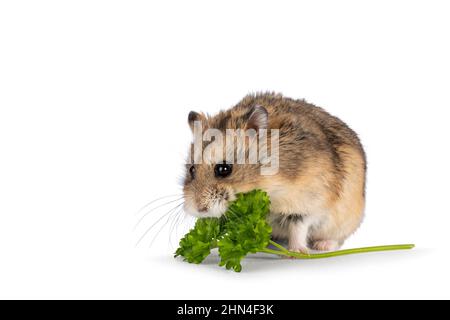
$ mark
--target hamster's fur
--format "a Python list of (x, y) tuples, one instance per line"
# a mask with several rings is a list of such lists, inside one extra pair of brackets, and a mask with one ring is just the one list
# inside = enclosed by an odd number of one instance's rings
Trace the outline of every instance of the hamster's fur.
[(201, 121), (203, 128), (215, 128), (220, 130), (253, 128), (279, 129), (279, 172), (274, 176), (265, 176), (260, 174), (260, 165), (234, 164), (232, 174), (224, 178), (215, 176), (213, 164), (187, 164), (183, 190), (185, 203), (185, 211), (198, 217), (219, 216), (225, 212), (229, 201), (234, 199), (236, 193), (247, 192), (257, 188), (267, 192), (271, 201), (271, 211), (268, 219), (272, 226), (274, 237), (287, 240), (289, 249), (300, 252), (308, 252), (308, 248), (325, 251), (336, 250), (359, 226), (362, 220), (365, 202), (366, 157), (358, 136), (342, 121), (318, 107), (301, 100), (296, 100), (284, 97), (280, 94), (263, 93), (247, 96), (232, 108), (212, 116), (201, 113), (191, 112), (188, 121), (192, 128), (194, 121)]

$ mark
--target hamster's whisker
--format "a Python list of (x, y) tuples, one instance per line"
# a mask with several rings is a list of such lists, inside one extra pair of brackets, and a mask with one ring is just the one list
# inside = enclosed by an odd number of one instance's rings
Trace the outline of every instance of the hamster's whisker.
[[(150, 243), (149, 248), (151, 247), (156, 239), (160, 233), (167, 225), (171, 219), (175, 217), (180, 208), (179, 207), (177, 207), (172, 210), (171, 214), (168, 215), (166, 221), (162, 225), (154, 236)], [(177, 209), (178, 208), (178, 211)]]
[[(228, 211), (234, 215), (236, 216), (234, 218), (238, 220), (239, 221), (243, 221), (243, 217), (242, 219), (239, 214), (232, 209), (230, 208), (228, 208), (227, 211)], [(227, 220), (229, 218), (225, 215), (224, 215)]]
[(171, 245), (171, 237), (174, 227), (175, 223), (179, 216), (181, 208), (177, 210), (175, 214), (171, 220), (170, 224), (168, 228), (169, 231), (168, 244)]
[[(181, 200), (185, 197), (182, 195), (177, 195), (179, 196), (175, 199), (172, 199), (167, 201), (163, 203), (158, 204), (157, 206), (149, 209), (143, 214), (145, 215), (159, 208), (171, 203), (175, 202), (179, 200)], [(139, 211), (142, 212), (143, 212), (143, 210)]]
[(174, 231), (175, 233), (175, 237), (178, 237), (179, 232), (178, 231), (180, 224), (182, 224), (185, 218), (186, 214), (183, 209), (184, 208), (180, 208), (179, 212), (176, 217), (175, 222), (173, 225), (172, 229), (169, 236), (169, 240), (171, 243), (171, 238), (173, 234)]
[(179, 235), (178, 234), (178, 225), (181, 220), (181, 216), (182, 217), (184, 213), (181, 207), (177, 212), (172, 221), (171, 225), (169, 229), (169, 245), (173, 247), (172, 241), (172, 237), (175, 230), (175, 236)]
[[(179, 225), (183, 227), (181, 231), (182, 231), (182, 234), (186, 234), (195, 224), (197, 218), (196, 218), (193, 216), (185, 213), (181, 216), (183, 216), (182, 220)], [(177, 227), (177, 234), (178, 232), (178, 225)]]
[[(138, 221), (135, 225), (133, 229), (133, 230), (137, 230), (136, 229), (141, 222), (151, 213), (155, 211), (155, 210), (170, 204), (175, 202), (182, 201), (183, 197), (181, 197), (174, 200), (172, 200), (157, 206), (157, 207), (151, 209), (144, 214)], [(183, 202), (184, 204), (184, 201)]]
[(149, 202), (140, 208), (135, 214), (136, 215), (137, 215), (154, 203), (160, 200), (175, 197), (181, 197), (184, 195), (182, 194), (171, 194), (173, 195), (168, 195), (160, 197)]
[(184, 202), (182, 202), (171, 209), (166, 213), (162, 215), (162, 216), (149, 227), (139, 239), (136, 244), (136, 248), (139, 244), (154, 227), (162, 220), (169, 215), (175, 210), (184, 204)]
[(185, 220), (187, 215), (182, 209), (180, 216), (180, 218), (176, 225), (175, 235), (178, 236), (179, 232), (179, 226), (184, 224), (185, 222)]

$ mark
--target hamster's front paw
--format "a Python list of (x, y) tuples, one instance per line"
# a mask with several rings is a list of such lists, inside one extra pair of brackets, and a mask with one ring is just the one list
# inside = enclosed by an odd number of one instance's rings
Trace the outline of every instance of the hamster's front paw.
[(300, 245), (296, 244), (298, 245), (290, 245), (288, 246), (288, 250), (294, 252), (305, 254), (309, 254), (310, 253), (309, 250), (306, 245)]

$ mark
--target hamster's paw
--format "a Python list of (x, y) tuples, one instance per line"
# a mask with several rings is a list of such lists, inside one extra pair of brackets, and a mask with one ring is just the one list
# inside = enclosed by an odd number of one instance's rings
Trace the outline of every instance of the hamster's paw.
[(310, 253), (309, 250), (306, 245), (290, 245), (288, 248), (289, 251), (296, 252), (304, 254), (308, 254)]
[(322, 240), (318, 241), (315, 241), (313, 244), (313, 248), (314, 250), (323, 251), (334, 251), (338, 249), (339, 248), (339, 244), (338, 241), (334, 240)]

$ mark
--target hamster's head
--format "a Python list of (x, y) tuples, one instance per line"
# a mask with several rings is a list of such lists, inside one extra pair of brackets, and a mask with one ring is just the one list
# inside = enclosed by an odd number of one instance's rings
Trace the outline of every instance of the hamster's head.
[[(257, 131), (267, 128), (268, 116), (266, 109), (260, 106), (255, 107), (224, 111), (213, 117), (194, 112), (189, 112), (188, 121), (194, 137), (190, 150), (183, 180), (184, 209), (186, 213), (196, 217), (219, 217), (226, 212), (229, 202), (234, 200), (237, 193), (250, 191), (258, 187), (261, 179), (259, 162), (253, 163), (239, 161), (239, 154), (248, 157), (253, 138), (245, 137), (246, 144), (243, 146), (235, 142), (231, 143), (227, 135), (240, 129)], [(222, 143), (218, 142), (223, 137)]]

